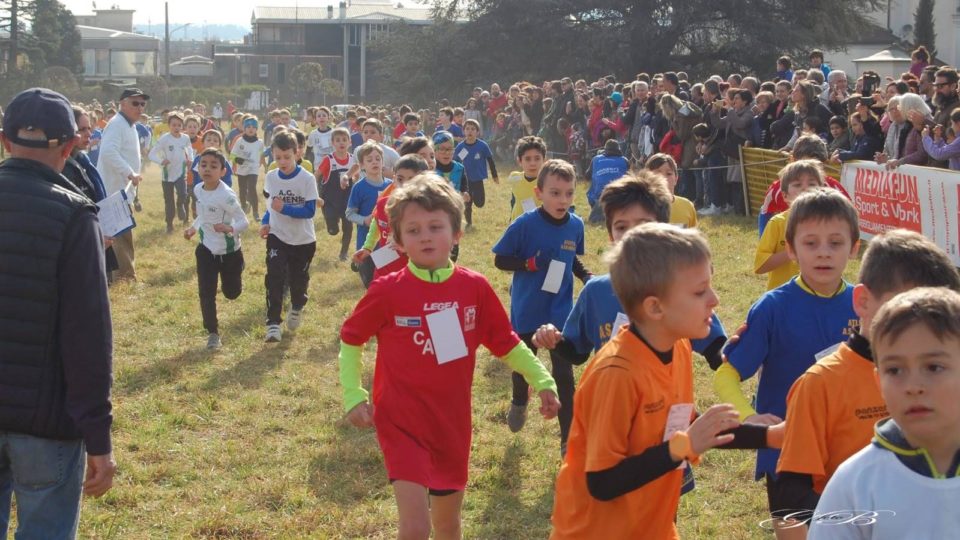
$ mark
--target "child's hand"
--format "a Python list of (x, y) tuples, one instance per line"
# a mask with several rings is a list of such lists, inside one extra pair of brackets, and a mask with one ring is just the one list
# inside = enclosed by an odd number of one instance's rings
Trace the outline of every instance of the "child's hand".
[(532, 339), (533, 344), (540, 348), (553, 349), (558, 345), (562, 338), (562, 333), (553, 325), (548, 323), (539, 327)]
[(546, 389), (539, 392), (540, 402), (541, 400), (540, 412), (544, 419), (548, 420), (556, 417), (560, 409), (561, 404), (556, 394), (553, 390)]
[(370, 250), (369, 252), (366, 248), (362, 248), (354, 253), (351, 259), (353, 263), (358, 265), (370, 255)]
[(734, 434), (717, 435), (721, 432), (738, 427), (740, 423), (738, 419), (739, 415), (734, 406), (730, 404), (719, 404), (711, 407), (702, 415), (696, 419), (687, 431), (691, 444), (692, 450), (697, 456), (702, 454), (707, 450), (731, 442), (734, 438)]
[(320, 198), (318, 199), (316, 199), (318, 206), (322, 208), (323, 206), (324, 208), (325, 203), (324, 199)]
[(270, 230), (270, 226), (269, 224), (265, 224), (261, 226), (259, 230), (259, 234), (261, 238), (265, 239), (269, 236)]
[(767, 413), (763, 414), (756, 414), (746, 417), (743, 423), (757, 424), (760, 425), (772, 426), (784, 422), (781, 418), (772, 414)]
[(225, 233), (233, 233), (234, 231), (233, 227), (227, 224), (222, 223), (218, 223), (213, 225), (214, 232)]
[(353, 426), (360, 428), (373, 427), (373, 407), (368, 402), (364, 401), (356, 406), (347, 413), (346, 418)]
[(166, 166), (171, 162), (167, 159), (164, 159), (161, 163), (161, 166)]
[(368, 215), (364, 220), (364, 224), (365, 226), (369, 226), (372, 221), (373, 217), (372, 213), (371, 215)]
[(183, 235), (186, 240), (190, 240), (196, 233), (196, 229), (193, 227), (191, 227), (185, 230), (184, 229)]
[(271, 201), (271, 209), (276, 212), (281, 212), (283, 208), (284, 204), (280, 197), (274, 197)]
[(785, 430), (786, 426), (785, 421), (768, 427), (766, 439), (768, 448), (782, 448), (785, 436)]
[(470, 203), (472, 199), (471, 198), (470, 194), (467, 192), (462, 192), (462, 196), (464, 203)]
[(493, 179), (494, 183), (498, 185), (500, 184), (500, 180), (498, 176), (494, 176)]
[(343, 174), (340, 178), (340, 183), (341, 189), (346, 189), (349, 187), (350, 183), (350, 178)]

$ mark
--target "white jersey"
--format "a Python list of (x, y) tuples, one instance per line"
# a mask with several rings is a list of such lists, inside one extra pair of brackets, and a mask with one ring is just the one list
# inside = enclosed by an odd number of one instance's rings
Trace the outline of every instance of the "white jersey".
[(238, 163), (235, 172), (238, 175), (259, 175), (260, 161), (265, 149), (263, 140), (259, 139), (253, 142), (248, 142), (241, 136), (236, 139), (230, 153), (232, 157), (244, 160), (242, 164)]
[(193, 151), (189, 136), (181, 133), (177, 138), (168, 132), (163, 134), (149, 152), (148, 158), (159, 165), (165, 160), (169, 162), (162, 168), (162, 181), (167, 182), (173, 182), (185, 178), (193, 158)]
[[(397, 161), (401, 158), (398, 152), (392, 148), (382, 143), (379, 143), (383, 153), (383, 168), (386, 169), (393, 170)], [(361, 163), (357, 155), (356, 149), (353, 154), (354, 158), (357, 163)]]
[(809, 540), (824, 540), (868, 539), (877, 540), (932, 539), (956, 538), (960, 527), (960, 514), (957, 510), (957, 504), (960, 499), (960, 477), (937, 479), (921, 475), (901, 463), (893, 451), (870, 444), (841, 464), (826, 486), (809, 525)]
[[(295, 206), (302, 206), (309, 201), (316, 201), (319, 196), (315, 177), (302, 167), (297, 166), (291, 177), (285, 178), (283, 174), (278, 168), (267, 173), (264, 188), (269, 209), (274, 197), (280, 197), (284, 204)], [(313, 219), (293, 217), (268, 209), (270, 232), (283, 242), (290, 245), (302, 245), (316, 241)]]
[(329, 129), (326, 131), (320, 131), (319, 128), (310, 133), (307, 140), (307, 145), (313, 148), (314, 161), (317, 162), (321, 157), (333, 153), (332, 134), (333, 129)]
[[(236, 194), (231, 188), (221, 181), (216, 189), (212, 191), (205, 190), (202, 183), (197, 184), (194, 188), (196, 199), (197, 217), (194, 221), (193, 226), (198, 232), (201, 243), (210, 250), (213, 255), (223, 255), (239, 251), (241, 247), (240, 233), (248, 228), (249, 224)], [(233, 227), (233, 233), (223, 233), (217, 232), (212, 228), (217, 224), (226, 224)]]

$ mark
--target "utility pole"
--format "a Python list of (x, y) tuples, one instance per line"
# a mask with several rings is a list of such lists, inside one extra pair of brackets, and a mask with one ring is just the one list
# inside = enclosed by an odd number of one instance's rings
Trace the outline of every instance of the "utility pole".
[(169, 20), (169, 9), (168, 2), (165, 2), (165, 77), (169, 82), (170, 72), (170, 43)]
[(7, 69), (9, 72), (11, 61), (14, 70), (18, 69), (18, 40), (19, 36), (18, 19), (18, 0), (11, 0), (10, 15), (10, 49)]

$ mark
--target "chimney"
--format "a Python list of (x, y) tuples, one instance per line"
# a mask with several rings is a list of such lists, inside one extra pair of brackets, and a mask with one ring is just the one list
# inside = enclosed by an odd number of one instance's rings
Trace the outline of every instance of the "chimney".
[(339, 15), (340, 19), (345, 19), (346, 17), (346, 12), (347, 4), (344, 0), (339, 3)]
[(332, 19), (333, 17), (333, 7), (332, 5), (328, 5), (327, 8), (327, 17), (328, 19)]

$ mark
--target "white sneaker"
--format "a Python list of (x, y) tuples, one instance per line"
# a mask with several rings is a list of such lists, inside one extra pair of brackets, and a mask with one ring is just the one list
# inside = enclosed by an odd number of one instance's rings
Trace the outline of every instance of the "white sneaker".
[(267, 325), (267, 329), (265, 338), (265, 342), (280, 342), (282, 337), (282, 333), (280, 325), (276, 324), (270, 324), (272, 325)]
[(302, 322), (302, 309), (290, 309), (287, 315), (286, 324), (289, 331), (294, 331), (299, 328)]
[(702, 208), (696, 212), (701, 216), (714, 216), (719, 214), (723, 211), (715, 205), (712, 204), (707, 207)]
[(208, 336), (207, 344), (206, 346), (208, 350), (216, 350), (221, 348), (222, 344), (220, 336), (216, 333), (210, 333)]
[(722, 213), (725, 214), (729, 214), (734, 212), (735, 210), (734, 206), (732, 204), (728, 204), (722, 208)]

